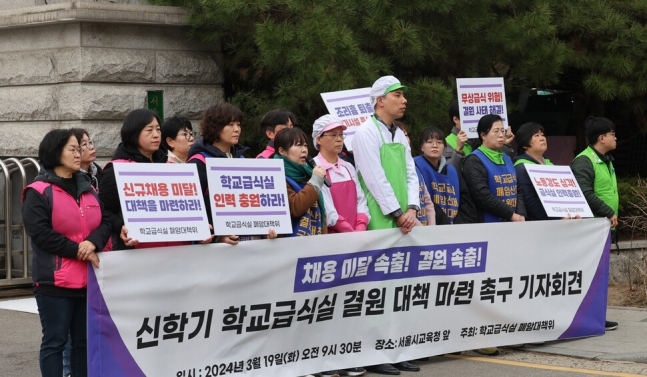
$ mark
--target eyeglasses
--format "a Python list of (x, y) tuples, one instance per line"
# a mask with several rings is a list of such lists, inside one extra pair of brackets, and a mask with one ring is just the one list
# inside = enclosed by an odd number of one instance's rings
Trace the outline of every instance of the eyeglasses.
[(184, 131), (183, 134), (186, 139), (190, 141), (190, 140), (195, 139), (195, 132)]
[(81, 156), (83, 156), (83, 149), (80, 147), (71, 147), (67, 149), (69, 150), (68, 151), (72, 153), (72, 154), (76, 154), (77, 153)]
[(334, 140), (337, 139), (345, 139), (345, 134), (341, 133), (342, 134), (322, 134), (320, 135), (321, 137), (328, 136), (332, 137)]
[(444, 141), (442, 140), (431, 139), (426, 141), (425, 140), (425, 144), (440, 146), (440, 145), (444, 145)]
[(95, 148), (95, 144), (93, 140), (88, 140), (87, 142), (82, 144), (81, 147), (82, 148), (86, 148), (90, 150)]
[(506, 130), (504, 129), (491, 129), (491, 133), (492, 132), (496, 134), (501, 134), (505, 135), (506, 134)]

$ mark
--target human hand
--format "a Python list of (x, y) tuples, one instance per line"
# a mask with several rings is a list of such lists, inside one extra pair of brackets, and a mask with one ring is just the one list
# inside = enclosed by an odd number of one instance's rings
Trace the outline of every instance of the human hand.
[[(206, 244), (211, 243), (213, 239), (216, 236), (213, 234), (211, 234), (211, 236), (204, 240), (200, 241), (197, 242), (200, 244)], [(213, 227), (210, 223), (209, 225), (209, 230), (212, 231), (213, 231)]]
[(218, 237), (216, 242), (221, 243), (226, 243), (232, 245), (237, 245), (239, 242), (239, 236), (233, 235), (229, 236), (220, 236)]
[(461, 130), (460, 131), (457, 135), (457, 146), (456, 151), (458, 152), (462, 152), (464, 146), (468, 139), (468, 137), (465, 131)]
[(98, 255), (94, 252), (92, 252), (88, 257), (86, 260), (90, 261), (94, 267), (98, 269), (100, 267), (99, 264), (99, 259)]
[(515, 222), (523, 222), (525, 221), (525, 217), (520, 215), (516, 213), (514, 213), (510, 220), (510, 221)]
[(319, 166), (317, 166), (313, 168), (313, 174), (315, 174), (321, 177), (325, 177), (326, 175), (325, 170)]
[(211, 236), (206, 239), (199, 241), (198, 240), (198, 244), (208, 244), (212, 242), (215, 235), (212, 234)]
[(615, 215), (610, 218), (609, 219), (611, 223), (611, 226), (612, 228), (617, 226), (618, 224), (618, 219), (616, 215)]
[(562, 220), (577, 219), (581, 219), (581, 216), (579, 214), (573, 217), (568, 212), (567, 216), (562, 218)]
[(273, 239), (277, 238), (277, 234), (275, 230), (273, 229), (269, 229), (267, 237), (269, 239)]
[(135, 246), (139, 244), (139, 241), (128, 237), (128, 229), (123, 225), (121, 230), (120, 237), (126, 246)]
[(90, 241), (85, 240), (85, 241), (80, 242), (78, 246), (77, 259), (82, 260), (87, 260), (87, 259), (90, 254), (95, 252), (96, 246)]
[(407, 210), (408, 211), (396, 219), (396, 223), (401, 230), (403, 234), (408, 234), (416, 224), (416, 211), (411, 209)]
[(505, 132), (505, 139), (504, 144), (509, 145), (511, 144), (514, 139), (515, 135), (513, 133), (511, 129), (511, 127), (508, 127)]

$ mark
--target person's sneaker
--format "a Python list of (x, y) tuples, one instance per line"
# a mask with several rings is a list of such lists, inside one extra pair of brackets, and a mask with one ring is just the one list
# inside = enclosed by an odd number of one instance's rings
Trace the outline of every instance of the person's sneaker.
[(498, 348), (494, 347), (488, 347), (490, 348), (485, 348), (477, 349), (473, 350), (473, 351), (482, 355), (493, 356), (495, 356), (499, 354), (499, 352)]
[(618, 322), (606, 321), (605, 324), (605, 331), (609, 331), (616, 330), (618, 327)]
[(350, 368), (344, 369), (339, 371), (340, 376), (361, 376), (365, 374), (366, 374), (366, 370), (364, 368), (358, 367), (356, 368)]

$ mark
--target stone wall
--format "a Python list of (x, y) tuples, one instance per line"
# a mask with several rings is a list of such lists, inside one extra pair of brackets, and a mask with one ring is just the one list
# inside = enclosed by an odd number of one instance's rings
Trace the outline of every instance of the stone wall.
[[(99, 163), (103, 164), (109, 159), (120, 140), (119, 131), (126, 115), (134, 109), (145, 107), (147, 91), (164, 91), (164, 116), (180, 115), (196, 120), (204, 109), (223, 99), (220, 46), (188, 41), (186, 15), (181, 8), (144, 5), (144, 0), (67, 1), (63, 0), (0, 0), (0, 136), (0, 159), (11, 157), (36, 157), (38, 146), (44, 134), (53, 128), (84, 127), (96, 141)], [(30, 279), (21, 279), (22, 272), (17, 271), (11, 280), (6, 280), (4, 244), (12, 244), (14, 250), (21, 250), (22, 232), (14, 229), (10, 240), (4, 235), (3, 220), (16, 225), (22, 223), (20, 197), (22, 183), (18, 173), (11, 180), (11, 219), (5, 219), (6, 202), (0, 199), (0, 287), (9, 285), (30, 283)], [(14, 269), (23, 270), (23, 255), (21, 251), (11, 257)], [(0, 173), (0, 197), (4, 199), (4, 179)], [(36, 172), (28, 168), (27, 183), (31, 182)]]
[[(186, 15), (180, 8), (76, 1), (58, 4), (0, 11), (0, 132), (4, 137), (0, 139), (0, 156), (36, 156), (39, 141), (47, 130), (58, 127), (85, 127), (97, 142), (98, 156), (105, 159), (111, 155), (119, 140), (118, 133), (124, 118), (131, 110), (144, 107), (147, 91), (164, 90), (164, 117), (179, 115), (198, 120), (201, 112), (210, 105), (223, 100), (223, 77), (218, 63), (221, 58), (219, 46), (187, 41)], [(133, 0), (122, 0), (121, 3), (133, 3)]]

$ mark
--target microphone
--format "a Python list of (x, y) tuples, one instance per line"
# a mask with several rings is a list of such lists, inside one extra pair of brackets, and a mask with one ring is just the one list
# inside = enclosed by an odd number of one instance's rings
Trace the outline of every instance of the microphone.
[[(313, 158), (309, 157), (306, 157), (306, 161), (309, 166), (314, 169), (317, 166), (316, 163)], [(324, 176), (324, 183), (327, 187), (331, 188), (331, 184), (327, 177), (328, 176)]]

